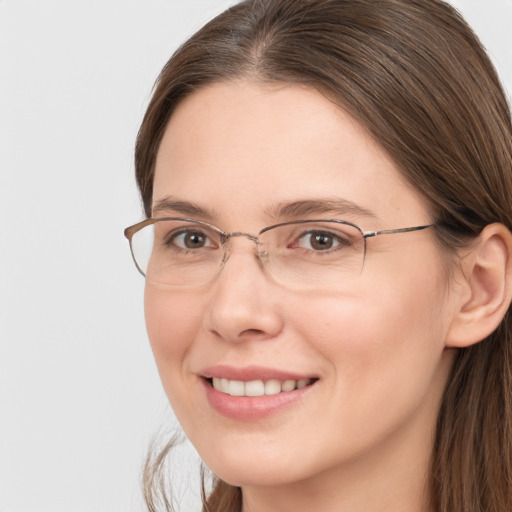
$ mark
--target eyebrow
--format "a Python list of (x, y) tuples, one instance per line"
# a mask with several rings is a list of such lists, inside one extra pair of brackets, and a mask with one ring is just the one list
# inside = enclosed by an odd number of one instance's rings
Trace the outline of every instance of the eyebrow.
[(194, 203), (186, 201), (175, 200), (170, 197), (166, 197), (155, 202), (152, 207), (152, 216), (158, 213), (171, 213), (184, 215), (194, 217), (200, 217), (207, 220), (213, 219), (216, 216), (211, 212), (201, 207)]
[[(323, 215), (325, 214), (342, 216), (347, 215), (377, 219), (377, 215), (370, 210), (345, 199), (337, 198), (327, 198), (325, 199), (308, 199), (279, 203), (264, 211), (267, 215), (274, 219), (295, 218), (311, 215)], [(155, 202), (152, 208), (152, 215), (154, 216), (159, 213), (167, 213), (184, 215), (192, 217), (199, 217), (209, 221), (215, 219), (215, 213), (189, 201), (175, 200), (170, 197), (166, 197)]]
[(269, 216), (277, 219), (285, 217), (299, 217), (309, 215), (321, 215), (325, 214), (344, 215), (349, 215), (377, 219), (377, 215), (370, 210), (357, 204), (347, 200), (338, 198), (327, 198), (325, 199), (311, 199), (280, 203), (265, 211)]

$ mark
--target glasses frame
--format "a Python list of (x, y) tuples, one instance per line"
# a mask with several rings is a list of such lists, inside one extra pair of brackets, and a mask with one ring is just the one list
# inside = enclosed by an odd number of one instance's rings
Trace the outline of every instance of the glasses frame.
[(361, 233), (364, 244), (363, 263), (366, 255), (366, 239), (382, 235), (405, 233), (423, 230), (435, 226), (435, 223), (428, 224), (410, 227), (371, 231), (365, 231), (356, 224), (351, 222), (337, 219), (304, 219), (284, 222), (268, 226), (259, 231), (258, 235), (238, 231), (232, 232), (226, 232), (214, 225), (205, 221), (184, 217), (165, 217), (155, 218), (151, 217), (143, 220), (135, 224), (128, 227), (124, 230), (124, 236), (129, 240), (131, 255), (137, 269), (143, 277), (147, 277), (138, 264), (133, 249), (132, 240), (134, 235), (139, 231), (149, 225), (164, 221), (179, 221), (190, 222), (205, 226), (217, 232), (220, 236), (222, 246), (230, 239), (236, 237), (245, 237), (259, 245), (261, 243), (259, 239), (262, 234), (270, 230), (283, 226), (295, 224), (328, 223), (332, 223), (348, 225), (355, 228)]

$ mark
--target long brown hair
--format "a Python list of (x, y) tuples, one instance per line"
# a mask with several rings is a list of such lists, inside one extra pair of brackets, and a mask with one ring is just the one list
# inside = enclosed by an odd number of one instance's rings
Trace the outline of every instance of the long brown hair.
[[(161, 73), (138, 136), (135, 155), (136, 175), (146, 214), (150, 217), (155, 160), (162, 136), (173, 110), (187, 96), (211, 83), (243, 77), (264, 83), (291, 83), (314, 87), (357, 119), (394, 160), (408, 180), (425, 196), (435, 220), (438, 239), (448, 250), (463, 245), (478, 235), (486, 225), (497, 221), (512, 229), (512, 126), (509, 106), (495, 71), (476, 36), (453, 8), (439, 0), (248, 0), (235, 5), (203, 27), (174, 54)], [(496, 331), (483, 342), (458, 352), (440, 408), (429, 482), (433, 510), (440, 512), (510, 512), (512, 508), (512, 320), (509, 311)], [(241, 509), (241, 491), (217, 479), (210, 494), (204, 493), (204, 512), (235, 512)], [(155, 511), (155, 477), (164, 457), (157, 458), (159, 465), (148, 462), (145, 480), (148, 509)]]

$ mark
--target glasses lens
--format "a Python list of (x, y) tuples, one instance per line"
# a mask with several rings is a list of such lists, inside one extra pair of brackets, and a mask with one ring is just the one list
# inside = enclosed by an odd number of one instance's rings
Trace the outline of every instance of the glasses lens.
[(266, 254), (268, 260), (266, 264), (267, 270), (273, 277), (277, 281), (288, 288), (297, 289), (339, 289), (351, 279), (358, 276), (362, 269), (364, 258), (365, 244), (362, 232), (357, 226), (341, 221), (331, 220), (327, 221), (305, 221), (280, 225), (263, 232), (260, 237), (262, 244), (260, 251)]
[(219, 233), (213, 228), (201, 223), (183, 220), (161, 220), (142, 228), (133, 235), (131, 243), (133, 255), (137, 265), (148, 281), (159, 285), (176, 286), (183, 286), (201, 284), (205, 283), (212, 279), (219, 267), (222, 260), (223, 250), (221, 246)]
[[(288, 288), (299, 290), (339, 290), (360, 274), (364, 262), (365, 244), (362, 232), (357, 226), (338, 220), (300, 221), (270, 227), (259, 234), (258, 252), (267, 272), (275, 281)], [(218, 274), (224, 259), (224, 250), (220, 231), (206, 223), (176, 219), (155, 221), (137, 231), (131, 239), (131, 247), (136, 264), (149, 282), (163, 286), (176, 287), (196, 286), (208, 283)]]

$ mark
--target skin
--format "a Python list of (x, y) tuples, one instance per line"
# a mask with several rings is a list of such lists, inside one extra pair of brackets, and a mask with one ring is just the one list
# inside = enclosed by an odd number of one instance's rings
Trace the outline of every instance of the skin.
[[(459, 287), (448, 281), (442, 253), (431, 228), (423, 231), (369, 238), (364, 269), (355, 283), (337, 290), (308, 292), (286, 289), (270, 279), (254, 255), (254, 244), (243, 237), (233, 240), (232, 253), (217, 278), (207, 286), (171, 291), (146, 283), (145, 308), (148, 333), (164, 388), (185, 432), (205, 462), (221, 479), (243, 488), (244, 512), (285, 511), (429, 511), (425, 485), (437, 412), (454, 354), (445, 345), (456, 310)], [(264, 86), (244, 81), (210, 86), (193, 94), (181, 104), (171, 118), (158, 152), (154, 188), (154, 204), (166, 198), (194, 203), (209, 212), (209, 217), (195, 215), (227, 231), (255, 233), (267, 225), (294, 219), (271, 216), (268, 211), (287, 201), (343, 198), (371, 211), (372, 215), (348, 213), (342, 218), (359, 224), (364, 230), (390, 229), (430, 223), (426, 202), (403, 178), (392, 160), (351, 117), (314, 90), (292, 86)], [(289, 370), (320, 379), (298, 402), (258, 421), (241, 421), (223, 416), (210, 407), (199, 372), (204, 368), (220, 364), (241, 367), (252, 365)], [(177, 215), (180, 211), (159, 211), (156, 216)]]

